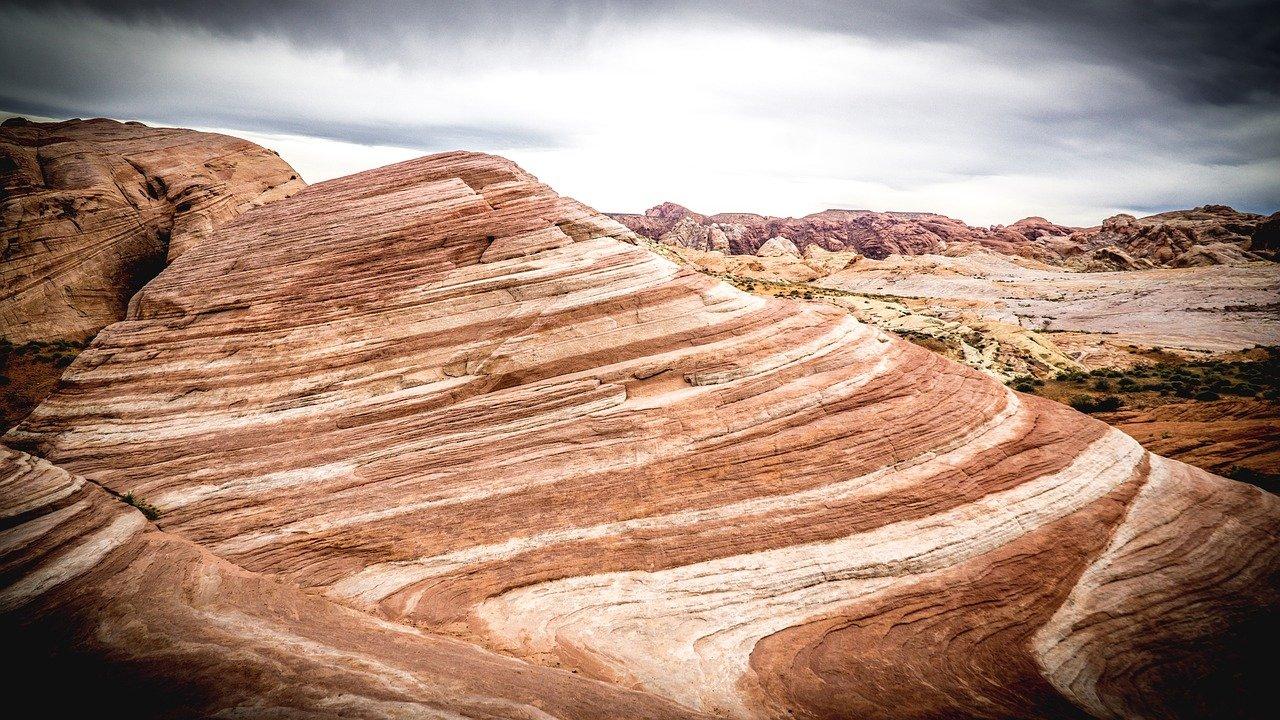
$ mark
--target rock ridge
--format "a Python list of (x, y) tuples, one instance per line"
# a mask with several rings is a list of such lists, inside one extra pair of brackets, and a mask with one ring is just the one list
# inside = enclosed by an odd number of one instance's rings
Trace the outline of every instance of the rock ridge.
[[(317, 184), (223, 224), (177, 258), (134, 298), (126, 319), (106, 327), (68, 370), (59, 389), (2, 440), (17, 450), (0, 456), (0, 548), (6, 587), (0, 595), (0, 622), (39, 639), (61, 624), (60, 643), (151, 685), (167, 682), (165, 666), (182, 661), (207, 714), (269, 709), (368, 716), (430, 711), (473, 717), (1067, 717), (1192, 717), (1204, 706), (1239, 715), (1266, 677), (1213, 675), (1213, 668), (1243, 668), (1280, 603), (1280, 498), (1150, 454), (1126, 435), (1055, 402), (1010, 391), (983, 374), (855, 321), (842, 308), (754, 296), (650, 253), (625, 226), (553, 191), (504, 158), (456, 151)], [(158, 507), (157, 528), (83, 481)]]

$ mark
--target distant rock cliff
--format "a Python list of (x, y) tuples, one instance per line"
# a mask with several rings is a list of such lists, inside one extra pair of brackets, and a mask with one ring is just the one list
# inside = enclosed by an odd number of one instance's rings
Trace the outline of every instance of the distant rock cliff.
[[(1190, 210), (1173, 211), (1141, 218), (1125, 214), (1110, 217), (1099, 227), (1082, 230), (1072, 234), (1067, 247), (1075, 246), (1080, 254), (1118, 249), (1133, 258), (1161, 266), (1184, 267), (1277, 259), (1275, 243), (1269, 239), (1270, 227), (1265, 216), (1239, 212), (1223, 205), (1210, 205)], [(1260, 233), (1256, 242), (1254, 233)]]
[[(640, 214), (616, 214), (612, 216), (642, 236), (669, 244), (704, 250), (718, 249), (735, 254), (755, 254), (771, 238), (782, 236), (792, 241), (801, 253), (812, 244), (828, 251), (854, 251), (871, 258), (880, 259), (892, 254), (940, 253), (978, 247), (1031, 257), (1052, 257), (1056, 252), (1042, 246), (1047, 238), (1065, 238), (1075, 229), (1057, 225), (1040, 218), (1028, 218), (1007, 227), (976, 228), (945, 216), (929, 213), (881, 212), (858, 210), (829, 210), (799, 218), (781, 218), (742, 213), (728, 213), (705, 216), (673, 203), (665, 203)], [(711, 240), (716, 237), (725, 237), (728, 247), (716, 247)]]
[(783, 235), (802, 251), (813, 244), (829, 251), (854, 251), (876, 260), (893, 255), (945, 254), (960, 255), (983, 250), (1087, 270), (1115, 270), (1237, 263), (1278, 258), (1276, 232), (1263, 216), (1237, 212), (1225, 206), (1208, 206), (1194, 210), (1170, 212), (1139, 219), (1129, 215), (1115, 215), (1099, 227), (1082, 229), (1059, 225), (1039, 217), (1029, 217), (1007, 226), (975, 227), (949, 217), (932, 213), (878, 212), (859, 210), (829, 210), (797, 218), (784, 218), (738, 213), (703, 216), (674, 203), (665, 203), (640, 214), (613, 214), (614, 218), (644, 237), (672, 245), (737, 254), (755, 254), (768, 239)]

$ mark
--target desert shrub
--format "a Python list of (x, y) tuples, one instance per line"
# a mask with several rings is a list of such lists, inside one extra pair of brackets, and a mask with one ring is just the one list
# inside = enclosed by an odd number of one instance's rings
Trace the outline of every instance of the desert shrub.
[(1071, 407), (1082, 412), (1092, 412), (1095, 408), (1095, 402), (1093, 397), (1086, 395), (1077, 395), (1070, 398), (1068, 402)]
[(1220, 399), (1220, 394), (1212, 389), (1205, 389), (1194, 394), (1194, 399), (1201, 401), (1212, 401)]
[(1111, 382), (1104, 377), (1096, 380), (1093, 384), (1093, 389), (1104, 392), (1112, 390)]
[(1116, 410), (1123, 406), (1124, 402), (1122, 398), (1112, 395), (1108, 395), (1097, 401), (1095, 405), (1095, 410), (1103, 412)]
[(121, 499), (128, 504), (133, 506), (139, 510), (146, 518), (153, 521), (159, 518), (161, 513), (155, 506), (139, 498), (136, 498), (131, 492), (124, 494)]
[(1023, 381), (1025, 382), (1020, 382), (1015, 385), (1014, 389), (1020, 392), (1029, 393), (1035, 393), (1035, 387), (1032, 383)]
[(1227, 471), (1226, 476), (1231, 479), (1252, 484), (1273, 494), (1280, 494), (1280, 475), (1258, 471), (1250, 468), (1234, 465)]
[(1113, 411), (1122, 407), (1124, 403), (1122, 399), (1116, 396), (1112, 395), (1105, 396), (1101, 398), (1096, 398), (1086, 395), (1078, 395), (1073, 397), (1067, 402), (1074, 408), (1080, 411), (1088, 413)]

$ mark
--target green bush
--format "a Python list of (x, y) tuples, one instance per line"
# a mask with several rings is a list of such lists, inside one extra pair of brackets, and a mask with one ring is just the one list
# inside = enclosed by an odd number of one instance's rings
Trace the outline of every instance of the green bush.
[(1070, 398), (1068, 402), (1071, 407), (1082, 412), (1092, 412), (1095, 407), (1095, 401), (1091, 396), (1085, 395), (1077, 395)]
[(1212, 401), (1220, 399), (1219, 393), (1213, 390), (1206, 389), (1198, 392), (1194, 395), (1194, 399), (1201, 401)]
[(1086, 395), (1078, 395), (1073, 397), (1067, 402), (1074, 408), (1080, 411), (1088, 413), (1113, 411), (1122, 407), (1124, 403), (1122, 399), (1116, 396), (1112, 395), (1105, 396), (1101, 398), (1096, 398)]
[(139, 498), (136, 498), (131, 492), (124, 494), (121, 499), (128, 504), (133, 506), (139, 510), (146, 518), (153, 521), (159, 518), (161, 514), (158, 508), (151, 504)]
[(1116, 410), (1123, 406), (1124, 402), (1122, 398), (1112, 395), (1108, 395), (1097, 401), (1096, 410), (1103, 412)]
[(1106, 392), (1111, 390), (1112, 386), (1109, 380), (1105, 378), (1098, 378), (1093, 384), (1093, 388), (1099, 391)]
[(1228, 478), (1254, 485), (1273, 494), (1280, 494), (1280, 475), (1262, 472), (1233, 464), (1226, 474)]

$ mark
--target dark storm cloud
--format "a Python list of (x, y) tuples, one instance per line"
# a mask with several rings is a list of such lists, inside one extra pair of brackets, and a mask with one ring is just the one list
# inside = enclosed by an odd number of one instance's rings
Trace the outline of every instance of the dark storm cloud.
[[(249, 110), (222, 109), (215, 112), (186, 111), (178, 121), (194, 126), (228, 127), (252, 132), (295, 134), (366, 145), (388, 145), (412, 148), (441, 149), (479, 147), (491, 148), (514, 147), (554, 148), (562, 145), (562, 139), (552, 134), (529, 129), (494, 126), (419, 123), (402, 125), (380, 124), (362, 124), (313, 118), (296, 119)], [(151, 117), (154, 111), (113, 108), (109, 103), (94, 106), (88, 113), (83, 104), (50, 102), (8, 95), (0, 91), (0, 109), (10, 112), (35, 116), (58, 118), (101, 116), (120, 118)]]
[(1009, 52), (1026, 54), (1031, 61), (1038, 54), (1088, 58), (1139, 74), (1189, 100), (1217, 104), (1274, 100), (1280, 86), (1280, 4), (1272, 0), (951, 0), (943, 3), (918, 0), (861, 0), (829, 2), (673, 2), (658, 0), (542, 2), (518, 1), (423, 3), (419, 2), (321, 3), (292, 0), (264, 3), (247, 0), (69, 0), (65, 4), (86, 6), (106, 16), (136, 23), (175, 23), (233, 35), (285, 37), (300, 45), (340, 47), (376, 58), (393, 58), (409, 38), (442, 35), (500, 38), (514, 34), (580, 30), (606, 18), (637, 21), (657, 15), (693, 14), (722, 22), (742, 22), (776, 28), (794, 27), (886, 39), (946, 40), (973, 33), (995, 53), (1007, 42)]
[[(292, 114), (278, 105), (249, 102), (240, 103), (202, 102), (196, 87), (175, 93), (162, 67), (142, 83), (116, 65), (122, 50), (89, 42), (70, 42), (64, 47), (41, 48), (40, 55), (0, 51), (0, 109), (48, 117), (101, 116), (124, 118), (145, 118), (184, 125), (221, 127), (272, 133), (293, 133), (366, 145), (390, 145), (432, 150), (464, 147), (503, 148), (556, 148), (564, 139), (546, 129), (487, 119), (468, 124), (416, 122), (376, 123), (326, 117), (318, 113)], [(243, 37), (283, 37), (297, 44), (336, 47), (345, 39), (370, 51), (383, 49), (368, 44), (371, 34), (387, 17), (377, 13), (352, 13), (356, 4), (281, 3), (275, 6), (254, 2), (160, 3), (15, 2), (0, 0), (0, 7), (13, 6), (37, 13), (71, 13), (90, 11), (105, 20), (116, 20), (162, 30), (196, 28)], [(404, 24), (387, 24), (388, 31), (403, 32)], [(133, 53), (135, 61), (147, 51), (138, 47)], [(380, 19), (357, 27), (362, 19)], [(111, 62), (98, 61), (105, 55)]]
[(870, 0), (723, 3), (701, 0), (434, 3), (171, 0), (0, 0), (0, 109), (56, 117), (101, 116), (434, 151), (467, 147), (512, 155), (527, 151), (572, 192), (611, 208), (638, 209), (675, 191), (772, 212), (812, 211), (797, 201), (864, 206), (899, 204), (1009, 221), (1013, 207), (1095, 221), (1110, 210), (1183, 207), (1215, 201), (1270, 213), (1280, 199), (1280, 2), (1252, 0), (1114, 2), (1067, 0)]

